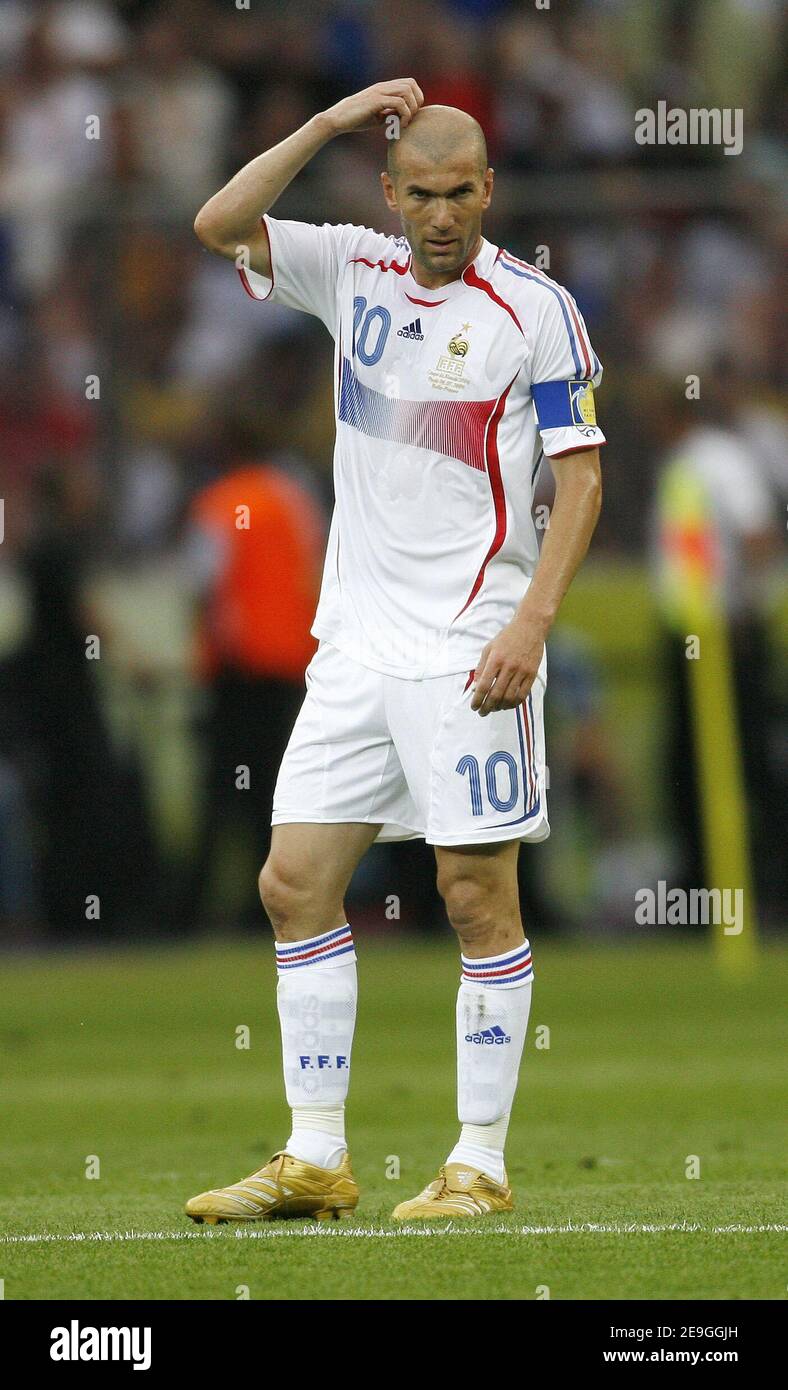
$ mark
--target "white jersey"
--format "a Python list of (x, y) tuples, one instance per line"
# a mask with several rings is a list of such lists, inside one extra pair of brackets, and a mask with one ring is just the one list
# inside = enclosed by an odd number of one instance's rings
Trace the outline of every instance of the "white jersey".
[(574, 299), (545, 274), (484, 239), (478, 255), (458, 279), (438, 289), (426, 289), (413, 279), (409, 242), (354, 225), (315, 225), (264, 216), (271, 246), (272, 280), (248, 270), (238, 270), (248, 293), (319, 316), (335, 339), (335, 503), (313, 636), (330, 642), (360, 664), (390, 675), (420, 679), (474, 669), (484, 645), (511, 619), (528, 586), (539, 558), (532, 512), (533, 485), (543, 453), (553, 457), (605, 443), (594, 417), (592, 391), (603, 375)]

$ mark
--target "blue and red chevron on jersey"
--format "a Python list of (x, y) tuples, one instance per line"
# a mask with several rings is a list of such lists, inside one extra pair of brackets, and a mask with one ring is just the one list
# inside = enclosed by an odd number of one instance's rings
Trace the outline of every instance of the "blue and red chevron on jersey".
[(447, 400), (416, 401), (390, 398), (360, 382), (348, 359), (344, 357), (342, 369), (339, 419), (369, 436), (436, 452), (458, 459), (473, 468), (485, 470), (485, 438), (487, 427), (496, 408), (496, 401), (469, 401)]

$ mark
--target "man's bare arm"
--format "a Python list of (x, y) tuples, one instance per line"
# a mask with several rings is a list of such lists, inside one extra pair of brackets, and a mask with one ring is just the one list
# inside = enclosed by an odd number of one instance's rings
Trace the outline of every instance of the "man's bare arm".
[(379, 125), (390, 115), (397, 115), (403, 129), (424, 101), (423, 94), (413, 78), (378, 83), (341, 101), (324, 112), (318, 113), (290, 136), (248, 163), (199, 210), (194, 225), (195, 234), (208, 250), (234, 260), (241, 247), (248, 248), (250, 269), (270, 278), (271, 266), (268, 237), (261, 219), (297, 174), (325, 144), (338, 135)]
[(601, 474), (598, 448), (550, 460), (556, 483), (556, 496), (534, 577), (512, 620), (483, 650), (476, 671), (471, 708), (485, 715), (494, 710), (514, 708), (526, 698), (540, 666), (545, 642), (561, 603), (586, 552), (598, 519), (601, 503)]

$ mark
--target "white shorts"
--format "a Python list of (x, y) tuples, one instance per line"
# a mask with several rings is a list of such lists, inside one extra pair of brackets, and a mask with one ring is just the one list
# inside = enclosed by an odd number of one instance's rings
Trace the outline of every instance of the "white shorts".
[(355, 662), (328, 642), (322, 641), (306, 672), (307, 693), (286, 748), (274, 792), (272, 824), (361, 822), (381, 825), (378, 842), (422, 838), (430, 844), (443, 846), (523, 839), (542, 841), (551, 833), (547, 817), (543, 711), (546, 659), (525, 703), (513, 710), (497, 711), (483, 717), (471, 708), (470, 671), (418, 680), (385, 675)]

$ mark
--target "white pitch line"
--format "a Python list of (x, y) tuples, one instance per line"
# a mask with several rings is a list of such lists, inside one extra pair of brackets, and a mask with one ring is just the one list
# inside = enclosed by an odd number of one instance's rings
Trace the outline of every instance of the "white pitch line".
[(513, 1226), (491, 1225), (469, 1228), (449, 1222), (444, 1226), (404, 1224), (396, 1229), (369, 1227), (344, 1227), (340, 1225), (308, 1225), (296, 1227), (284, 1222), (251, 1228), (243, 1227), (220, 1232), (211, 1226), (199, 1231), (182, 1231), (74, 1232), (66, 1234), (29, 1234), (0, 1236), (0, 1244), (95, 1243), (202, 1240), (231, 1236), (236, 1239), (256, 1239), (312, 1237), (323, 1238), (382, 1238), (463, 1236), (476, 1237), (491, 1235), (519, 1236), (604, 1234), (625, 1235), (631, 1234), (700, 1233), (712, 1235), (778, 1233), (788, 1232), (788, 1224), (770, 1223), (749, 1226), (736, 1223), (724, 1226), (706, 1226), (696, 1223), (641, 1224), (631, 1223), (589, 1223), (542, 1226)]

